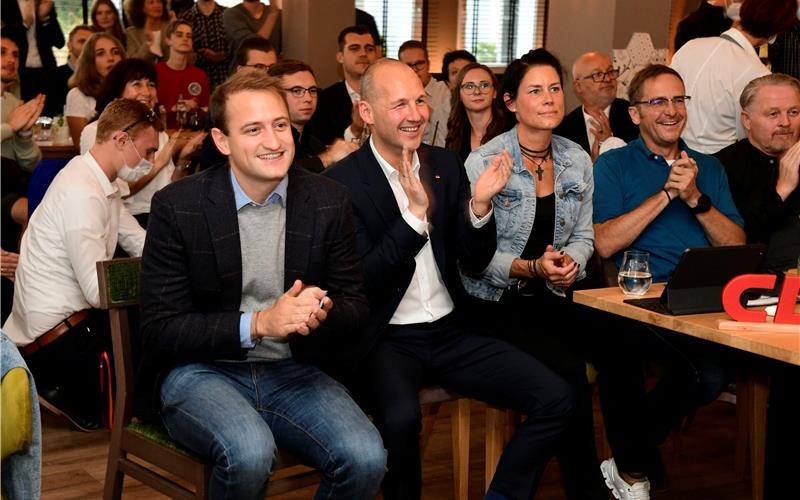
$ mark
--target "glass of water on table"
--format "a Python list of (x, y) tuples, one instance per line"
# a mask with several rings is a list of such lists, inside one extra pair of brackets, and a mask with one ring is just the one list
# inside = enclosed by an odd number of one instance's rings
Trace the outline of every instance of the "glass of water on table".
[(644, 295), (649, 289), (652, 283), (652, 277), (649, 264), (649, 253), (642, 251), (625, 251), (622, 265), (619, 270), (618, 277), (618, 283), (623, 292), (627, 295), (638, 296)]

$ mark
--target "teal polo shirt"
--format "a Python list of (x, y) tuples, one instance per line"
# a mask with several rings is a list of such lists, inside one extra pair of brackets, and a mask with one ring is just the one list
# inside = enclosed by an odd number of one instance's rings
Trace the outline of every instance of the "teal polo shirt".
[[(594, 166), (593, 222), (598, 224), (625, 214), (638, 207), (648, 198), (661, 191), (669, 175), (670, 166), (662, 156), (652, 153), (639, 137), (624, 147), (606, 152), (598, 158)], [(650, 253), (651, 271), (655, 282), (667, 281), (685, 249), (710, 246), (710, 242), (696, 216), (691, 214), (687, 205), (676, 197), (651, 223), (627, 249), (646, 251)], [(733, 202), (724, 168), (716, 158), (692, 150), (681, 139), (678, 146), (697, 162), (698, 168), (696, 183), (699, 190), (710, 197), (714, 207), (738, 225), (743, 226), (743, 221)], [(623, 251), (613, 255), (618, 267), (622, 264)]]

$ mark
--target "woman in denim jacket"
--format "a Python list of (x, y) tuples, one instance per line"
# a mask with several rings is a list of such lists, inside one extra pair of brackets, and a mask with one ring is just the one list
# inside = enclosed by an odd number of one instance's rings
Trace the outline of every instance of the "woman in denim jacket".
[(509, 155), (513, 165), (511, 175), (504, 189), (493, 198), (492, 209), (497, 224), (497, 243), (495, 255), (479, 275), (462, 274), (462, 280), (470, 297), (469, 310), (485, 334), (503, 339), (529, 352), (569, 382), (575, 391), (577, 404), (574, 420), (556, 451), (568, 499), (606, 499), (608, 494), (601, 475), (595, 446), (591, 396), (586, 375), (585, 359), (580, 352), (584, 345), (578, 334), (584, 329), (576, 324), (569, 290), (575, 281), (584, 277), (586, 264), (593, 252), (592, 206), (593, 180), (591, 159), (579, 145), (551, 133), (565, 115), (560, 61), (544, 49), (537, 49), (514, 61), (507, 69), (502, 90), (503, 102), (518, 120), (517, 126), (480, 147), (469, 156), (465, 167), (473, 183), (498, 154)]

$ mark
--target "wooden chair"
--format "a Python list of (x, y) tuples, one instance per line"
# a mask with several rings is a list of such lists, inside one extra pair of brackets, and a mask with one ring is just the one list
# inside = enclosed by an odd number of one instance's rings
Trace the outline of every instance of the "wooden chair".
[(454, 499), (459, 500), (466, 500), (468, 496), (468, 487), (470, 431), (470, 400), (437, 386), (432, 386), (421, 389), (419, 396), (423, 417), (420, 438), (420, 450), (424, 452), (433, 430), (433, 426), (442, 403), (452, 402), (453, 406), (450, 414), (453, 469), (453, 483)]
[[(172, 498), (206, 498), (211, 466), (209, 462), (172, 441), (163, 426), (132, 421), (135, 364), (132, 355), (131, 333), (128, 318), (129, 308), (138, 306), (140, 258), (125, 258), (98, 262), (97, 266), (101, 308), (109, 310), (111, 333), (115, 366), (116, 388), (113, 425), (111, 435), (104, 491), (104, 500), (117, 499), (121, 497), (124, 475), (130, 476)], [(308, 485), (318, 480), (318, 474), (284, 452), (279, 452), (274, 474), (270, 482), (269, 493), (275, 494)], [(193, 490), (186, 487), (182, 482), (192, 484)], [(152, 466), (164, 470), (165, 474)]]

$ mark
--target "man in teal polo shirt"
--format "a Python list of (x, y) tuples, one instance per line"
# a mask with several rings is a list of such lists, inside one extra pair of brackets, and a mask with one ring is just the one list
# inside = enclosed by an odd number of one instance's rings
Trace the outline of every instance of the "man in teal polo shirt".
[[(690, 99), (679, 74), (665, 65), (651, 65), (640, 71), (629, 85), (630, 116), (640, 130), (640, 137), (622, 148), (610, 151), (599, 157), (594, 168), (595, 192), (593, 207), (596, 250), (602, 258), (614, 258), (618, 266), (626, 249), (649, 251), (653, 281), (667, 281), (685, 248), (744, 244), (743, 222), (733, 202), (723, 167), (715, 158), (689, 149), (680, 138), (686, 122), (686, 102)], [(626, 343), (625, 355), (611, 353), (601, 365), (599, 382), (606, 425), (614, 458), (604, 462), (601, 467), (608, 486), (623, 500), (649, 498), (649, 478), (656, 480), (662, 472), (657, 447), (671, 429), (693, 408), (714, 400), (722, 389), (726, 378), (719, 364), (704, 355), (702, 346), (664, 330), (647, 328), (630, 321), (618, 324), (616, 343)], [(656, 388), (646, 393), (640, 360), (652, 357), (664, 363), (665, 372)]]

